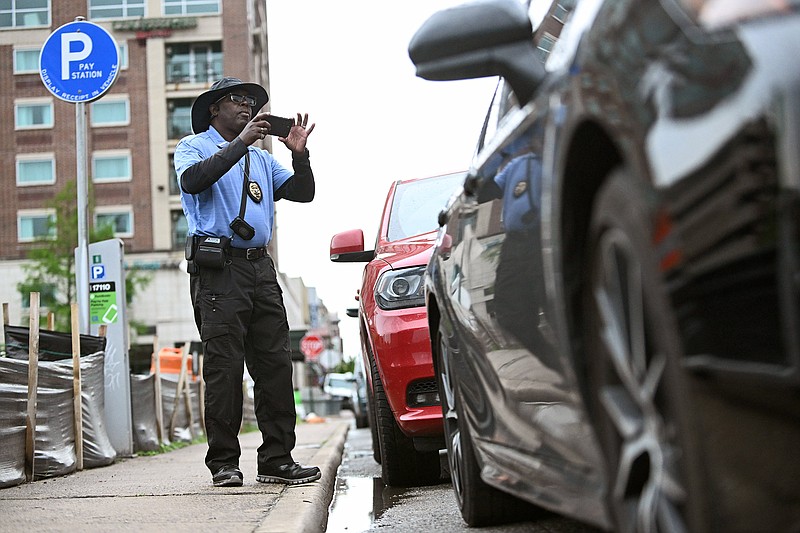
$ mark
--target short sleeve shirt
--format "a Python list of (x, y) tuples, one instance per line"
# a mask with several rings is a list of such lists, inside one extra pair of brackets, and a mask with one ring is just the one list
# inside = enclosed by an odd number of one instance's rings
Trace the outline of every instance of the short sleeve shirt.
[(197, 194), (188, 194), (180, 188), (180, 179), (185, 170), (195, 164), (210, 157), (228, 144), (212, 126), (207, 131), (184, 137), (176, 147), (174, 159), (183, 210), (188, 222), (188, 235), (230, 236), (232, 247), (243, 248), (265, 246), (270, 242), (274, 218), (274, 193), (293, 175), (292, 171), (283, 166), (267, 151), (250, 146), (249, 180), (258, 184), (262, 192), (262, 200), (257, 203), (247, 194), (245, 199), (246, 205), (245, 220), (256, 230), (252, 240), (245, 240), (234, 234), (228, 225), (239, 215), (244, 179), (244, 157), (209, 188)]
[(493, 179), (503, 191), (503, 222), (507, 231), (526, 231), (532, 229), (538, 219), (540, 205), (531, 203), (539, 198), (541, 187), (541, 163), (533, 153), (528, 153), (512, 159)]

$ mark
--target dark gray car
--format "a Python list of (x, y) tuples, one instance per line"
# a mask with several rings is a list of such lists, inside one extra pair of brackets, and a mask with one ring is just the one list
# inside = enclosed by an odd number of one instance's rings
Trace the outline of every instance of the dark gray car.
[(532, 10), (513, 0), (473, 1), (434, 15), (415, 33), (408, 50), (419, 76), (433, 81), (500, 76), (500, 84), (463, 191), (442, 211), (437, 243), (426, 273), (426, 301), (453, 485), (462, 516), (470, 526), (513, 520), (530, 511), (529, 503), (614, 531), (798, 531), (800, 524), (800, 160), (800, 18), (798, 1), (583, 0), (555, 2), (533, 31)]

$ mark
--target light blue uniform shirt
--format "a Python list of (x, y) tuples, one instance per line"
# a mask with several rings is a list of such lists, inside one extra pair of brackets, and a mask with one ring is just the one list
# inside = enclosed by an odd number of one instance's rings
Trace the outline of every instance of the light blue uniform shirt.
[[(526, 231), (534, 228), (539, 220), (540, 205), (538, 205), (541, 189), (541, 163), (535, 154), (529, 153), (513, 158), (493, 179), (503, 191), (503, 210), (502, 219), (506, 230), (514, 232)], [(532, 200), (537, 203), (532, 204)]]
[(249, 146), (250, 160), (249, 179), (258, 183), (263, 195), (261, 202), (257, 203), (247, 195), (245, 219), (255, 230), (255, 236), (249, 242), (234, 234), (228, 225), (239, 215), (244, 176), (244, 157), (208, 189), (194, 195), (184, 192), (180, 186), (180, 180), (184, 171), (192, 165), (213, 155), (228, 144), (212, 126), (207, 131), (184, 137), (176, 147), (174, 159), (183, 210), (188, 222), (188, 235), (230, 236), (232, 247), (241, 248), (265, 246), (270, 242), (274, 218), (274, 192), (293, 175), (293, 171), (283, 167), (268, 151)]

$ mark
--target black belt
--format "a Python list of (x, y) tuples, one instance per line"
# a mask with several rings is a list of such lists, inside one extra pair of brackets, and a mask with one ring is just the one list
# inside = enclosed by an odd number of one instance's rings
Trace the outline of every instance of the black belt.
[(246, 248), (248, 249), (241, 248), (229, 247), (227, 251), (230, 256), (240, 258), (244, 258), (248, 260), (254, 260), (259, 259), (268, 255), (267, 249), (266, 247)]

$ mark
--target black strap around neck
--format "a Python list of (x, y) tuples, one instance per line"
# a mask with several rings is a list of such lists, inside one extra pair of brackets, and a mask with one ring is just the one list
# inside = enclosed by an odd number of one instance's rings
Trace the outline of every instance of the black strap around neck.
[(243, 220), (245, 215), (246, 205), (247, 189), (249, 180), (249, 149), (245, 156), (244, 175), (243, 183), (242, 194), (239, 213), (239, 217)]

